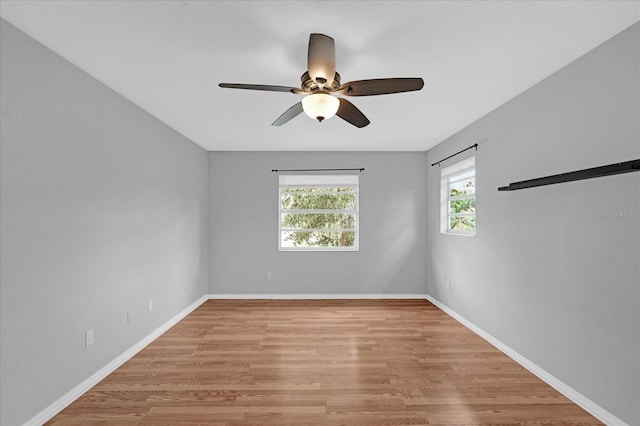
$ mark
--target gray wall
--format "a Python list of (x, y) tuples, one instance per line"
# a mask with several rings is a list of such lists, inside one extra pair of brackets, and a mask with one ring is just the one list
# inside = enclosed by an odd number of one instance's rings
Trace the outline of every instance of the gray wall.
[[(309, 153), (277, 152), (217, 152), (209, 154), (210, 184), (209, 293), (254, 294), (276, 294), (425, 293), (426, 289), (425, 195), (426, 153), (317, 152)], [(278, 252), (278, 175), (270, 169), (327, 168), (361, 168), (367, 169), (360, 175), (360, 250), (356, 252)], [(272, 272), (272, 281), (266, 280), (266, 272)]]
[[(207, 155), (205, 151), (2, 20), (1, 25), (1, 242), (1, 424), (14, 426), (29, 419), (207, 292)], [(95, 330), (95, 345), (85, 348), (83, 335), (89, 327)], [(126, 311), (134, 312), (134, 324), (126, 325)], [(154, 311), (147, 312), (148, 299), (153, 299)]]
[[(429, 164), (474, 143), (481, 142), (476, 157), (477, 179), (477, 236), (473, 238), (445, 235), (439, 233), (439, 168), (429, 168), (427, 179), (429, 266), (428, 293), (629, 424), (640, 425), (640, 243), (640, 172), (510, 192), (497, 192), (497, 188), (511, 182), (640, 158), (640, 57), (640, 24), (635, 25), (427, 152)], [(446, 281), (451, 281), (451, 290), (447, 292)]]
[[(1, 25), (1, 175), (0, 266), (1, 298), (1, 424), (22, 424), (206, 292), (244, 294), (429, 293), (580, 392), (630, 424), (640, 424), (640, 333), (640, 251), (637, 240), (640, 235), (640, 182), (636, 173), (508, 193), (497, 193), (496, 188), (513, 181), (640, 157), (638, 24), (426, 153), (208, 153), (201, 149), (3, 21)], [(359, 253), (277, 252), (277, 176), (271, 168), (366, 167), (360, 181), (361, 221)], [(474, 239), (439, 234), (439, 170), (427, 164), (476, 142), (482, 142), (477, 155), (478, 203), (478, 234)], [(96, 344), (84, 348), (84, 331), (95, 328)], [(126, 325), (126, 311), (135, 313), (133, 325)], [(154, 311), (145, 312), (148, 299), (154, 299)]]

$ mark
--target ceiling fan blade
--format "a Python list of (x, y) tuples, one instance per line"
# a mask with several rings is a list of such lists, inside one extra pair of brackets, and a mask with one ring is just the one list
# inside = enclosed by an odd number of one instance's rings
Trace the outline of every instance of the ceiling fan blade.
[(338, 98), (340, 103), (339, 107), (336, 113), (336, 115), (353, 125), (359, 128), (361, 128), (366, 126), (371, 123), (368, 119), (357, 107), (347, 100), (342, 98)]
[(398, 93), (421, 90), (424, 86), (424, 82), (422, 78), (388, 78), (384, 79), (372, 79), (347, 82), (340, 87), (337, 92), (349, 96), (367, 96)]
[(268, 91), (283, 92), (296, 93), (300, 89), (293, 87), (283, 86), (269, 85), (247, 84), (221, 83), (220, 82), (219, 87), (223, 88), (244, 89), (253, 90)]
[(280, 126), (286, 123), (298, 115), (303, 112), (302, 102), (298, 102), (291, 107), (286, 111), (272, 123), (272, 126)]
[(308, 49), (308, 72), (311, 78), (317, 82), (323, 84), (328, 85), (334, 80), (335, 72), (335, 50), (334, 39), (323, 34), (314, 33), (310, 35)]

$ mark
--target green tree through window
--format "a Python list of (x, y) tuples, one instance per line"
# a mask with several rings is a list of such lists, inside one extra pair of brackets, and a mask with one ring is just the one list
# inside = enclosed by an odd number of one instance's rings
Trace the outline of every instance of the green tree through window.
[(286, 183), (280, 185), (280, 248), (286, 250), (304, 249), (333, 250), (357, 250), (358, 197), (357, 176), (342, 176), (348, 184), (340, 183), (341, 176), (290, 176), (283, 176)]
[(450, 203), (450, 229), (458, 231), (475, 231), (475, 197), (471, 198), (460, 198), (464, 196), (473, 195), (473, 191), (469, 187), (475, 186), (475, 182), (470, 180), (465, 183), (465, 188), (461, 190), (453, 187), (450, 191), (450, 196), (453, 200)]
[(441, 173), (441, 192), (442, 196), (441, 227), (441, 231), (445, 233), (474, 235), (476, 231), (476, 189), (475, 166), (475, 157), (471, 157), (467, 159), (443, 169)]

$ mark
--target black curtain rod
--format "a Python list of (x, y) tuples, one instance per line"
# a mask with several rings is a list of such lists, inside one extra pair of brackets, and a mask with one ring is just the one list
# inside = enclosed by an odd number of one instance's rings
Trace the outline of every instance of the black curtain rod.
[(640, 159), (634, 160), (575, 171), (553, 175), (522, 181), (510, 183), (508, 186), (498, 188), (498, 191), (510, 191), (541, 186), (600, 177), (631, 172), (636, 172), (640, 171)]
[(478, 145), (477, 143), (473, 145), (460, 151), (445, 158), (439, 161), (432, 164), (430, 165), (433, 166), (438, 165), (446, 160), (464, 152), (473, 148), (474, 148), (477, 150)]
[(333, 168), (329, 169), (273, 169), (270, 171), (275, 172), (305, 172), (326, 171), (359, 171), (361, 172), (365, 170), (365, 168)]

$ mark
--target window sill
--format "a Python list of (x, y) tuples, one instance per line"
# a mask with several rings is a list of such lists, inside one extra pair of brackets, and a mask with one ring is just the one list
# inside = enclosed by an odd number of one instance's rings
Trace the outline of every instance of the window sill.
[(303, 248), (297, 247), (299, 248), (279, 248), (279, 252), (358, 252), (360, 248)]
[(471, 234), (471, 233), (454, 232), (448, 231), (441, 231), (441, 234), (446, 235), (450, 235), (466, 237), (476, 237), (476, 233)]

